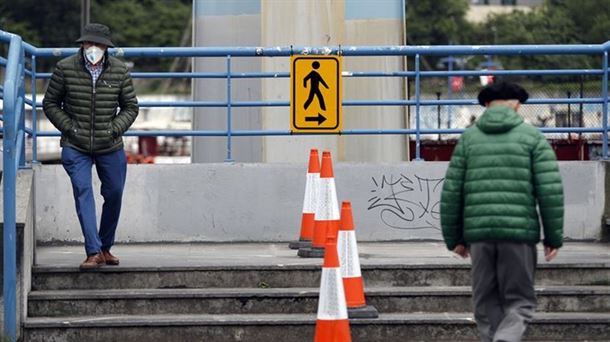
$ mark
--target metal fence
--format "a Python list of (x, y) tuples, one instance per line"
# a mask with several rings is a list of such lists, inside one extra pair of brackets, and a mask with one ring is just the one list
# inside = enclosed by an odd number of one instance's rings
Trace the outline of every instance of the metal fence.
[[(415, 136), (415, 159), (420, 160), (421, 138), (461, 134), (466, 126), (482, 112), (472, 91), (443, 97), (431, 89), (426, 89), (427, 79), (456, 77), (475, 78), (488, 76), (501, 77), (581, 77), (587, 80), (587, 87), (573, 87), (565, 91), (535, 91), (524, 107), (536, 110), (523, 109), (526, 120), (534, 124), (540, 120), (541, 131), (547, 134), (594, 134), (602, 139), (604, 159), (608, 157), (608, 62), (609, 42), (597, 45), (515, 45), (493, 46), (344, 46), (311, 48), (307, 47), (264, 47), (130, 48), (110, 48), (110, 54), (119, 57), (222, 57), (226, 58), (226, 70), (216, 72), (132, 72), (133, 78), (213, 78), (226, 80), (227, 94), (225, 99), (214, 101), (141, 102), (140, 107), (226, 107), (227, 125), (225, 130), (129, 131), (126, 136), (204, 136), (225, 137), (227, 141), (227, 159), (231, 160), (231, 141), (237, 136), (291, 136), (290, 130), (237, 130), (232, 128), (232, 107), (289, 107), (289, 101), (232, 101), (231, 86), (240, 79), (257, 78), (288, 78), (290, 73), (265, 72), (237, 73), (231, 71), (233, 58), (288, 57), (293, 54), (340, 54), (348, 58), (354, 56), (398, 56), (413, 59), (414, 71), (368, 71), (344, 73), (343, 77), (389, 77), (408, 78), (413, 90), (408, 99), (380, 100), (343, 100), (343, 106), (400, 106), (408, 108), (411, 120), (409, 128), (397, 127), (393, 129), (359, 129), (343, 130), (338, 134), (349, 135), (392, 134)], [(6, 67), (5, 79), (0, 94), (4, 100), (3, 115), (4, 157), (4, 300), (5, 335), (14, 341), (16, 334), (15, 279), (15, 180), (17, 168), (27, 167), (24, 144), (27, 134), (32, 140), (32, 162), (37, 162), (37, 139), (43, 137), (58, 137), (59, 131), (39, 131), (36, 126), (38, 110), (42, 105), (36, 92), (36, 80), (51, 78), (49, 73), (37, 72), (37, 60), (66, 57), (77, 52), (77, 48), (37, 48), (24, 42), (16, 35), (0, 30), (0, 42), (10, 45), (7, 59), (0, 58), (0, 67)], [(506, 70), (468, 70), (422, 71), (420, 67), (421, 56), (524, 56), (528, 55), (593, 55), (599, 58), (600, 69)], [(31, 127), (25, 127), (24, 113), (26, 105), (33, 109)], [(30, 77), (32, 92), (31, 99), (25, 96), (25, 77)]]

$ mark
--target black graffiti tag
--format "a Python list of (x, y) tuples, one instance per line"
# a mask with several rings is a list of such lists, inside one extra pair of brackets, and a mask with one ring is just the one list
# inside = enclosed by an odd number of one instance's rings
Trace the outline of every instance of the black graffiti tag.
[(400, 176), (390, 175), (382, 175), (378, 178), (372, 177), (372, 181), (375, 187), (371, 190), (372, 196), (368, 201), (369, 205), (368, 210), (380, 209), (380, 219), (386, 226), (396, 229), (431, 229), (440, 230), (440, 191), (444, 178), (428, 178), (415, 175), (410, 177), (400, 173)]

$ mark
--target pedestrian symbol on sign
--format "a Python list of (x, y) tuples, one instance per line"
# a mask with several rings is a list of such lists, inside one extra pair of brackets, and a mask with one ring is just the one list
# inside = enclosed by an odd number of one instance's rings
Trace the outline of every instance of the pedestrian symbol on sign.
[(291, 57), (291, 132), (336, 132), (341, 130), (341, 56), (302, 55)]
[(304, 79), (304, 87), (307, 88), (308, 80), (310, 84), (309, 89), (309, 95), (304, 105), (304, 108), (307, 109), (310, 105), (316, 95), (319, 102), (320, 107), (322, 111), (326, 110), (324, 98), (319, 88), (320, 82), (325, 88), (329, 89), (328, 85), (324, 81), (324, 80), (316, 70), (319, 69), (320, 65), (319, 61), (315, 61), (311, 64), (313, 69)]

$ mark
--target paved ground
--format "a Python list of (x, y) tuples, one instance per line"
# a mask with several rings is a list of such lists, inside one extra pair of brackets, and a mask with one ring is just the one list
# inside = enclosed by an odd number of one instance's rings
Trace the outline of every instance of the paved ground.
[[(191, 244), (120, 244), (111, 249), (113, 253), (121, 259), (121, 267), (206, 266), (239, 265), (304, 265), (321, 264), (322, 260), (301, 258), (296, 255), (296, 251), (288, 248), (286, 243), (196, 243)], [(437, 242), (379, 242), (374, 243), (358, 243), (361, 264), (468, 264), (470, 260), (465, 260), (446, 250), (444, 244)], [(610, 265), (610, 243), (578, 243), (566, 243), (553, 263), (574, 264), (602, 263)], [(85, 257), (84, 248), (80, 246), (47, 246), (36, 248), (36, 264), (40, 266), (49, 266), (70, 267), (77, 266)], [(545, 264), (541, 245), (539, 245), (539, 264)]]

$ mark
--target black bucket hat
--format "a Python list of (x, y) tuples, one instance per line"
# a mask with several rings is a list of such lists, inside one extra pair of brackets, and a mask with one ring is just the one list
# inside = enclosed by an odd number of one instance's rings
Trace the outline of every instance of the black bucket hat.
[(517, 100), (522, 103), (526, 102), (529, 97), (529, 95), (525, 89), (518, 85), (513, 83), (505, 82), (500, 82), (487, 86), (482, 89), (478, 95), (478, 101), (480, 105), (485, 106), (485, 104), (495, 100), (509, 100), (513, 99)]
[(80, 38), (76, 40), (77, 43), (81, 43), (87, 41), (98, 43), (106, 45), (110, 47), (115, 47), (111, 40), (111, 32), (109, 27), (105, 25), (96, 23), (90, 23), (85, 26), (83, 30), (83, 34)]

